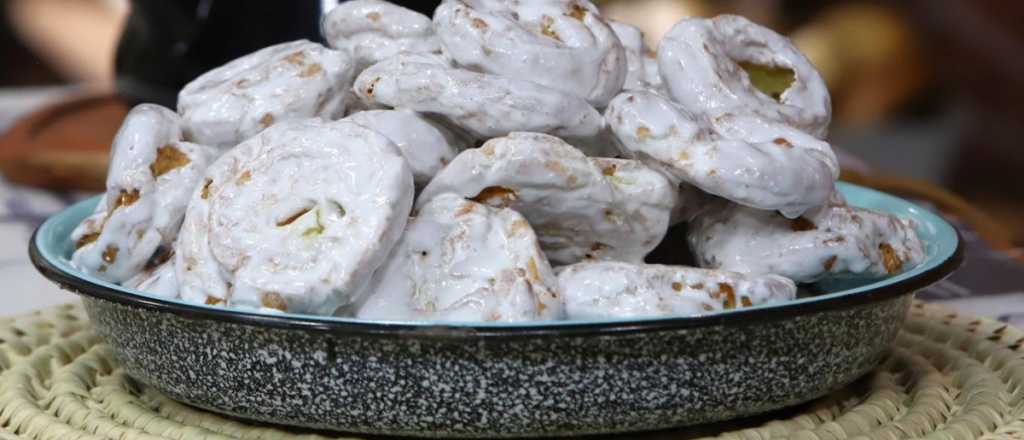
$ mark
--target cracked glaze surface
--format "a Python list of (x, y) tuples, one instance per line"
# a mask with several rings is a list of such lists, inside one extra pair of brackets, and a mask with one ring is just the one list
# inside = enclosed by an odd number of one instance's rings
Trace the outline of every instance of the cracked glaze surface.
[(640, 262), (664, 237), (676, 199), (675, 187), (661, 174), (637, 161), (624, 159), (588, 158), (580, 151), (556, 137), (537, 133), (513, 133), (506, 137), (492, 139), (480, 148), (464, 151), (426, 187), (420, 196), (420, 204), (439, 194), (451, 192), (494, 206), (510, 207), (522, 213), (537, 232), (544, 250), (552, 261), (561, 264), (575, 263), (585, 258)]
[(491, 0), (450, 0), (441, 4), (434, 15), (434, 27), (448, 52), (458, 66), (471, 70), (517, 79), (523, 79), (585, 99), (594, 107), (603, 108), (612, 97), (622, 89), (628, 69), (625, 51), (615, 33), (589, 0), (504, 2)]
[(614, 262), (587, 262), (558, 268), (559, 288), (566, 304), (567, 319), (598, 319), (664, 316), (692, 316), (717, 311), (790, 300), (796, 297), (796, 286), (791, 280), (775, 275), (746, 275), (734, 272), (674, 266), (636, 264)]
[(438, 115), (478, 138), (484, 139), (503, 136), (515, 131), (534, 131), (572, 138), (593, 138), (604, 128), (604, 122), (599, 113), (582, 98), (537, 84), (525, 79), (504, 77), (454, 68), (444, 59), (438, 56), (404, 54), (377, 64), (363, 71), (355, 81), (354, 89), (359, 98), (370, 104), (380, 104)]
[(350, 87), (354, 72), (351, 57), (344, 52), (329, 49), (313, 42), (299, 40), (267, 47), (236, 59), (205, 73), (188, 84), (179, 92), (177, 109), (182, 118), (184, 131), (188, 140), (212, 146), (231, 148), (277, 122), (315, 117), (336, 118), (344, 114), (347, 102), (346, 91)]
[(700, 266), (757, 274), (775, 273), (802, 283), (812, 282), (827, 276), (846, 276), (858, 274), (877, 277), (889, 276), (919, 264), (925, 257), (924, 244), (918, 236), (914, 222), (894, 215), (847, 205), (837, 191), (826, 205), (813, 209), (798, 219), (787, 219), (772, 212), (756, 210), (732, 204), (717, 202), (691, 220), (688, 240)]
[(214, 149), (181, 141), (180, 120), (175, 113), (158, 105), (142, 104), (129, 111), (111, 146), (111, 160), (103, 199), (92, 215), (83, 221), (72, 234), (76, 250), (72, 257), (72, 263), (87, 273), (112, 282), (123, 282), (140, 273), (156, 253), (169, 250), (177, 237), (191, 191), (199, 182), (206, 168), (220, 153)]
[(401, 53), (441, 53), (440, 43), (433, 31), (431, 18), (410, 9), (381, 0), (351, 0), (343, 2), (330, 11), (324, 18), (322, 25), (324, 36), (330, 46), (336, 49), (347, 51), (354, 59), (356, 73), (360, 72), (371, 65)]
[(204, 183), (194, 191), (178, 242), (175, 264), (183, 300), (205, 304), (306, 313), (331, 314), (336, 308), (357, 300), (357, 293), (399, 238), (411, 208), (414, 190), (411, 172), (395, 146), (381, 134), (350, 122), (327, 122), (314, 119), (277, 124), (225, 154), (208, 169)]
[(605, 117), (609, 126), (622, 143), (624, 153), (666, 170), (671, 175), (706, 192), (752, 207), (765, 210), (778, 210), (788, 217), (795, 217), (813, 207), (822, 205), (831, 193), (839, 172), (838, 162), (829, 144), (791, 127), (754, 116), (728, 113), (719, 116), (708, 124), (660, 94), (649, 91), (627, 91), (616, 97), (609, 105)]
[(369, 286), (370, 296), (359, 308), (357, 316), (363, 319), (397, 321), (514, 322), (564, 319), (562, 302), (557, 293), (557, 281), (531, 227), (520, 214), (510, 209), (488, 207), (452, 194), (442, 194), (420, 208), (416, 217), (411, 220), (401, 240)]

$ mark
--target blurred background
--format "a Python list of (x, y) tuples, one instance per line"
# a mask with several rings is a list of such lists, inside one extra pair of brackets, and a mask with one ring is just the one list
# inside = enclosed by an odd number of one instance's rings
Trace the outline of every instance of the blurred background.
[[(1010, 231), (1024, 231), (1024, 152), (1020, 139), (1024, 123), (1024, 2), (989, 0), (832, 1), (788, 0), (606, 0), (598, 2), (607, 15), (642, 27), (652, 48), (668, 28), (681, 17), (737, 13), (792, 37), (823, 74), (832, 93), (835, 112), (832, 141), (878, 173), (915, 178), (945, 187), (984, 208)], [(293, 37), (317, 38), (318, 13), (336, 4), (336, 0), (277, 1), (127, 0), (0, 0), (0, 129), (9, 126), (22, 111), (67, 94), (100, 96), (118, 89), (127, 101), (150, 100), (173, 104), (175, 89), (207, 68), (253, 49)], [(100, 149), (117, 125), (116, 115), (125, 110), (114, 101), (99, 100), (77, 109), (88, 133), (66, 133), (76, 139), (63, 139), (61, 131), (38, 141), (95, 142)], [(54, 185), (86, 187), (102, 173), (103, 162), (77, 153), (75, 157), (97, 167), (78, 181), (69, 176), (54, 177)], [(405, 1), (418, 9), (429, 11), (433, 2)], [(72, 120), (51, 128), (67, 131), (66, 123), (78, 127)]]
[[(606, 15), (642, 27), (650, 47), (681, 17), (736, 13), (791, 37), (820, 70), (832, 93), (834, 113), (831, 141), (843, 154), (845, 178), (924, 198), (961, 217), (995, 248), (1018, 259), (1024, 240), (1024, 48), (1024, 2), (993, 0), (901, 0), (877, 1), (766, 0), (597, 0)], [(255, 1), (227, 0), (0, 0), (0, 204), (0, 214), (38, 220), (46, 216), (46, 203), (37, 211), (20, 201), (24, 193), (38, 191), (57, 205), (85, 192), (102, 190), (107, 148), (125, 112), (136, 102), (153, 101), (173, 106), (176, 90), (204, 70), (271, 43), (299, 38), (319, 39), (319, 15), (337, 4), (337, 0)], [(395, 1), (430, 14), (437, 1)]]

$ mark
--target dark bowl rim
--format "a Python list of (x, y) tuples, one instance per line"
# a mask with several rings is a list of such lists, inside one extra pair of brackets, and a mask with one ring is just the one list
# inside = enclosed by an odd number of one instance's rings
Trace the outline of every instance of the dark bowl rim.
[(771, 307), (733, 310), (726, 314), (716, 314), (647, 320), (586, 323), (573, 323), (507, 327), (459, 325), (425, 325), (419, 324), (330, 321), (295, 315), (273, 315), (190, 305), (121, 291), (83, 279), (58, 267), (41, 255), (36, 238), (39, 228), (33, 233), (29, 245), (30, 261), (42, 275), (65, 289), (83, 296), (155, 312), (168, 313), (190, 320), (212, 321), (278, 329), (334, 334), (340, 336), (371, 336), (417, 338), (500, 338), (574, 336), (594, 336), (656, 332), (719, 326), (742, 326), (774, 321), (822, 312), (851, 308), (915, 293), (946, 278), (959, 268), (964, 259), (964, 240), (959, 230), (954, 226), (957, 237), (957, 246), (952, 255), (934, 267), (918, 274), (874, 289), (819, 301), (783, 303)]

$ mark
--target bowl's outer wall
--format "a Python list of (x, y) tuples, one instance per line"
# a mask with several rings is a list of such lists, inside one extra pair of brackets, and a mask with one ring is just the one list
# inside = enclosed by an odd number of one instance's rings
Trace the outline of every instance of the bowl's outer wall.
[(881, 301), (781, 320), (757, 321), (735, 325), (588, 336), (545, 335), (517, 338), (409, 338), (322, 332), (305, 332), (191, 318), (83, 296), (89, 317), (128, 373), (178, 400), (223, 413), (261, 421), (361, 433), (448, 437), (565, 435), (650, 430), (721, 420), (763, 412), (814, 399), (855, 379), (880, 363), (903, 323), (913, 295), (908, 294)]

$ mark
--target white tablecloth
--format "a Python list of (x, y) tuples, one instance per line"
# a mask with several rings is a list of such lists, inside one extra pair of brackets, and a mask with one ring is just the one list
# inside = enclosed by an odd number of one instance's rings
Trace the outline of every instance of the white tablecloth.
[(4, 293), (0, 301), (0, 316), (19, 314), (45, 306), (68, 302), (74, 299), (74, 295), (60, 290), (52, 283), (45, 279), (30, 265), (27, 255), (28, 240), (36, 225), (48, 216), (66, 206), (68, 200), (47, 192), (10, 185), (0, 177), (0, 286)]

